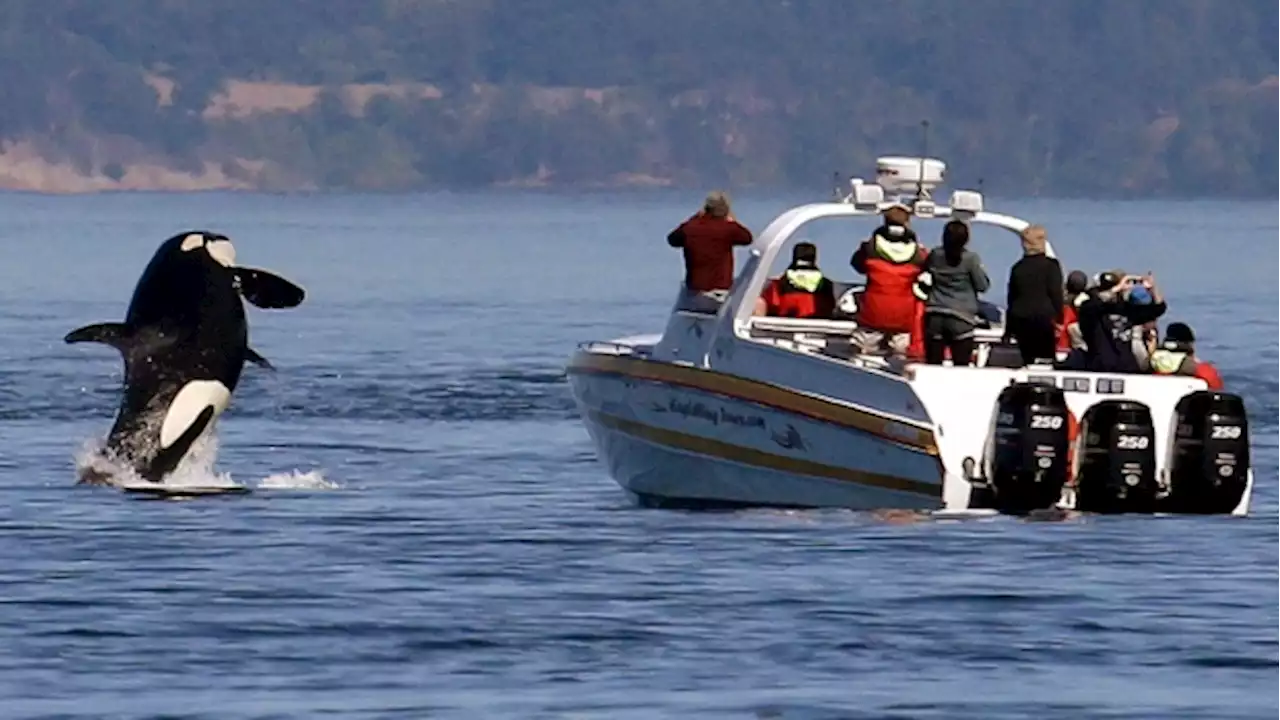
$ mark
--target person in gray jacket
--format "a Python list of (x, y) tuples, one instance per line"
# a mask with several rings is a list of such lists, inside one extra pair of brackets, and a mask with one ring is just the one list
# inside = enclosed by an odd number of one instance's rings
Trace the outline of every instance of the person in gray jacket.
[(978, 296), (990, 288), (990, 280), (978, 254), (966, 249), (970, 234), (968, 225), (958, 219), (947, 223), (943, 231), (942, 245), (929, 253), (922, 273), (916, 284), (916, 294), (925, 301), (924, 338), (926, 364), (941, 364), (949, 348), (953, 366), (966, 366), (970, 364), (974, 348), (974, 330), (978, 322), (979, 305)]

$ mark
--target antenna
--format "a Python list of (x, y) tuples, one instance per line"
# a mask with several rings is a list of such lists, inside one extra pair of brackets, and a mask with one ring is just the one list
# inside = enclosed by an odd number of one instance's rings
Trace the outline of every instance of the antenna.
[(837, 200), (841, 199), (841, 182), (842, 176), (841, 172), (837, 170), (838, 171), (833, 171), (833, 193)]
[(922, 154), (920, 160), (920, 165), (917, 186), (917, 200), (924, 196), (923, 181), (925, 173), (925, 160), (928, 154), (928, 135), (929, 121), (925, 119), (921, 121), (922, 131)]

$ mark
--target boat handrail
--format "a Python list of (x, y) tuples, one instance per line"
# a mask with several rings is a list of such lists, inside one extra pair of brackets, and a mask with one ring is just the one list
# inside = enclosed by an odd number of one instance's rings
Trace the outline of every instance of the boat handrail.
[(601, 352), (607, 352), (614, 355), (646, 355), (649, 353), (635, 346), (613, 341), (605, 341), (593, 340), (578, 343), (577, 350), (590, 353)]

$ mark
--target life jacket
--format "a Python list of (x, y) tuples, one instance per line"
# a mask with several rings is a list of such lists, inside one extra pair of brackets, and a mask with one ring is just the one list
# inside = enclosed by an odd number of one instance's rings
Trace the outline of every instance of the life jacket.
[(1190, 350), (1179, 343), (1165, 343), (1150, 356), (1151, 371), (1158, 375), (1174, 375), (1196, 377), (1204, 380), (1211, 390), (1221, 390), (1225, 385), (1213, 364), (1197, 360)]
[(858, 323), (871, 329), (892, 333), (911, 333), (918, 300), (912, 288), (922, 270), (927, 251), (919, 246), (913, 231), (897, 226), (888, 226), (877, 230), (870, 243), (865, 266), (866, 288), (859, 301)]
[(1077, 313), (1074, 305), (1070, 303), (1066, 303), (1063, 307), (1063, 311), (1057, 339), (1057, 350), (1068, 351), (1071, 349), (1071, 336), (1069, 330), (1071, 325), (1077, 323)]
[(1079, 433), (1079, 423), (1074, 413), (1068, 407), (1067, 412), (1068, 418), (1068, 443), (1067, 456), (1066, 460), (1068, 468), (1073, 468), (1076, 448), (1076, 444)]
[(818, 269), (793, 268), (787, 270), (782, 276), (772, 281), (764, 294), (769, 316), (801, 318), (829, 317), (832, 311), (830, 289), (825, 293), (820, 292), (829, 282)]
[[(925, 343), (926, 333), (925, 329), (926, 307), (926, 302), (917, 297), (917, 301), (914, 313), (913, 325), (911, 329), (908, 348), (906, 354), (908, 360), (916, 362), (922, 361), (925, 357)], [(951, 359), (950, 347), (944, 347), (943, 352), (944, 359)]]
[[(925, 358), (925, 312), (926, 306), (925, 302), (917, 297), (916, 305), (913, 314), (913, 322), (906, 355), (909, 360), (920, 361)], [(949, 354), (949, 348), (943, 352)]]

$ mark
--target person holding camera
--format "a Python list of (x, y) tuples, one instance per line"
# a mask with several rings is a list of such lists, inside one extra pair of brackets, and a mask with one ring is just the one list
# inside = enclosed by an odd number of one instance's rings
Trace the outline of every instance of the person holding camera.
[(670, 247), (682, 249), (686, 270), (685, 279), (676, 309), (697, 312), (716, 313), (727, 296), (733, 280), (735, 247), (750, 245), (753, 241), (753, 234), (733, 217), (727, 192), (715, 191), (708, 195), (701, 210), (668, 234), (667, 240)]
[(1084, 354), (1085, 369), (1097, 372), (1142, 373), (1141, 363), (1134, 351), (1134, 329), (1155, 321), (1166, 312), (1167, 306), (1152, 274), (1141, 276), (1127, 275), (1121, 269), (1100, 273), (1094, 286), (1077, 309), (1077, 321), (1086, 346)]

